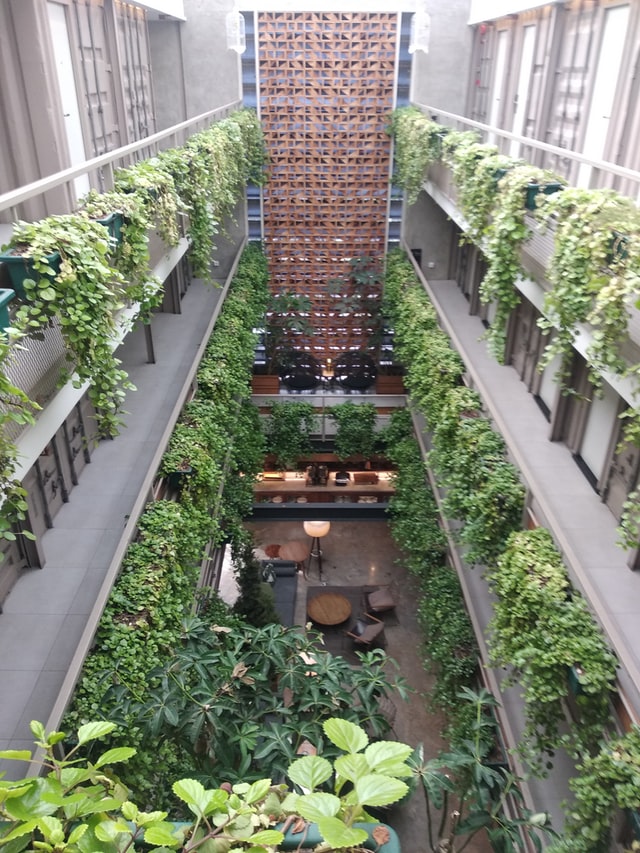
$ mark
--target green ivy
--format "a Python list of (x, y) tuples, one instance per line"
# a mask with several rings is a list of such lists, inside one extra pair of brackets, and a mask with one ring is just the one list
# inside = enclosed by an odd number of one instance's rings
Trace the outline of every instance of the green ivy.
[[(201, 560), (208, 542), (217, 543), (240, 536), (241, 520), (237, 513), (247, 510), (246, 492), (253, 482), (259, 461), (255, 448), (255, 415), (246, 413), (250, 392), (250, 370), (255, 344), (254, 328), (266, 305), (268, 273), (266, 258), (256, 246), (246, 247), (223, 308), (198, 370), (198, 391), (195, 399), (186, 406), (161, 467), (166, 473), (186, 449), (197, 454), (196, 473), (182, 489), (178, 501), (161, 500), (151, 503), (140, 518), (138, 539), (130, 545), (97, 632), (95, 647), (86, 661), (68, 718), (73, 726), (103, 715), (103, 698), (106, 691), (116, 698), (126, 692), (143, 702), (157, 684), (148, 674), (172, 654), (182, 635), (184, 618), (192, 606)], [(141, 790), (154, 777), (154, 764), (160, 759), (167, 773), (178, 766), (179, 758), (166, 742), (158, 745), (154, 756), (144, 749), (140, 731), (129, 719), (130, 732), (140, 750), (134, 767)], [(240, 500), (232, 486), (228, 492), (225, 483), (242, 479), (245, 498)], [(226, 358), (224, 370), (219, 365)]]
[[(512, 534), (503, 554), (487, 577), (497, 598), (490, 628), (492, 662), (496, 665), (512, 668), (511, 682), (518, 682), (523, 688), (527, 723), (521, 747), (524, 755), (538, 773), (544, 770), (545, 756), (550, 756), (562, 744), (573, 752), (595, 751), (610, 719), (609, 696), (615, 678), (616, 660), (579, 593), (572, 589), (565, 567), (548, 531), (538, 528)], [(566, 737), (560, 731), (565, 718), (563, 701), (567, 694), (569, 669), (576, 666), (580, 668), (580, 692), (577, 698), (581, 718)]]
[(584, 757), (578, 767), (578, 775), (569, 782), (576, 798), (569, 808), (564, 843), (550, 848), (550, 853), (609, 853), (613, 839), (611, 828), (618, 810), (622, 808), (637, 811), (640, 807), (640, 727), (634, 724), (626, 734), (603, 743), (600, 750), (594, 755)]

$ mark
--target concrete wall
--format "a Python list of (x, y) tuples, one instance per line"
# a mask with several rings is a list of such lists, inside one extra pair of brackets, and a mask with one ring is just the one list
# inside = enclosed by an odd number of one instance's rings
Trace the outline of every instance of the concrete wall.
[(450, 222), (433, 199), (424, 192), (421, 192), (415, 204), (407, 209), (404, 221), (403, 236), (411, 250), (421, 249), (421, 267), (426, 277), (432, 280), (447, 279), (449, 274), (450, 247), (453, 234), (453, 230)]
[(239, 99), (241, 95), (240, 61), (237, 53), (226, 47), (225, 15), (233, 8), (233, 0), (184, 0), (185, 22), (162, 21), (149, 21), (157, 121), (159, 129)]
[(418, 103), (426, 104), (456, 113), (464, 114), (472, 48), (472, 32), (467, 23), (469, 15), (470, 0), (447, 0), (447, 3), (430, 3), (428, 7), (431, 18), (431, 33), (429, 54), (418, 52), (413, 55), (412, 99)]

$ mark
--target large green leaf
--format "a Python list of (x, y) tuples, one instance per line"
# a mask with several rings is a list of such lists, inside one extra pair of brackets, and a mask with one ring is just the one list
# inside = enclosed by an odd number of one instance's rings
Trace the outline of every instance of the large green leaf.
[(0, 750), (0, 759), (9, 759), (23, 761), (27, 761), (31, 759), (32, 754), (30, 750)]
[(304, 756), (298, 759), (291, 764), (288, 769), (289, 778), (296, 784), (305, 790), (312, 791), (332, 777), (332, 767), (330, 762), (320, 756), (315, 756)]
[(159, 847), (178, 848), (183, 843), (172, 834), (172, 828), (171, 824), (163, 823), (148, 828), (144, 834), (144, 839), (147, 844)]
[(409, 766), (405, 763), (413, 751), (412, 747), (402, 743), (386, 741), (381, 741), (371, 744), (367, 747), (364, 754), (371, 769), (389, 776), (407, 777), (413, 774)]
[(202, 784), (199, 781), (191, 779), (184, 779), (174, 783), (172, 787), (173, 792), (184, 802), (188, 805), (193, 812), (203, 816), (209, 803), (209, 795)]
[(351, 847), (357, 847), (363, 844), (368, 838), (368, 833), (364, 830), (359, 828), (347, 827), (343, 822), (336, 818), (332, 817), (320, 818), (317, 822), (318, 828), (326, 843), (329, 847), (337, 849)]
[(300, 797), (297, 804), (298, 808), (298, 813), (303, 817), (310, 821), (316, 821), (322, 817), (333, 817), (339, 813), (341, 803), (339, 798), (332, 794), (319, 792)]
[(93, 740), (101, 738), (114, 731), (116, 727), (115, 723), (98, 721), (85, 724), (78, 729), (78, 741), (81, 746)]
[(252, 783), (245, 795), (246, 802), (251, 804), (260, 801), (265, 798), (271, 788), (272, 782), (270, 779), (263, 779)]
[(28, 820), (34, 817), (54, 814), (59, 807), (54, 803), (48, 802), (42, 795), (52, 788), (50, 781), (40, 778), (34, 780), (34, 784), (30, 786), (28, 790), (18, 798), (14, 798), (6, 801), (5, 805), (5, 809), (9, 817), (18, 820)]
[(277, 830), (270, 829), (257, 832), (251, 836), (252, 843), (264, 845), (276, 845), (281, 843), (284, 838), (284, 834)]
[(371, 806), (384, 806), (396, 802), (406, 795), (409, 789), (406, 783), (398, 779), (378, 774), (370, 774), (358, 780), (355, 785), (356, 795), (360, 804)]
[(369, 763), (364, 754), (360, 753), (341, 755), (335, 760), (334, 765), (335, 770), (338, 776), (355, 783), (357, 779), (370, 773), (371, 769)]
[(362, 728), (346, 720), (334, 718), (330, 718), (323, 723), (323, 727), (326, 735), (339, 749), (346, 753), (354, 753), (363, 750), (369, 742), (369, 738)]
[(111, 749), (102, 754), (97, 760), (94, 766), (98, 768), (116, 763), (124, 762), (137, 753), (135, 748), (120, 747)]

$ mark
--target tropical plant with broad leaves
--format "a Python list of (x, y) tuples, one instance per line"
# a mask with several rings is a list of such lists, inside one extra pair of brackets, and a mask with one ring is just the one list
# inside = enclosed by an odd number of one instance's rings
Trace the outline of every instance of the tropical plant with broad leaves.
[[(40, 763), (46, 774), (16, 781), (0, 781), (0, 848), (7, 853), (36, 850), (75, 853), (122, 853), (141, 843), (153, 853), (172, 850), (188, 853), (198, 850), (265, 853), (293, 847), (285, 842), (286, 835), (303, 843), (315, 822), (328, 850), (362, 850), (361, 845), (373, 837), (377, 846), (383, 845), (390, 832), (378, 823), (365, 829), (357, 823), (368, 818), (365, 808), (390, 805), (409, 793), (405, 779), (413, 774), (406, 762), (412, 747), (395, 742), (371, 743), (363, 728), (333, 717), (325, 722), (325, 735), (341, 753), (333, 763), (320, 756), (305, 756), (294, 761), (287, 770), (295, 790), (266, 778), (208, 789), (196, 779), (185, 778), (173, 783), (172, 790), (189, 815), (188, 821), (175, 824), (166, 811), (144, 811), (135, 804), (128, 790), (113, 773), (109, 765), (127, 762), (136, 751), (128, 746), (105, 750), (93, 762), (79, 758), (80, 749), (111, 734), (116, 724), (109, 722), (91, 722), (78, 729), (75, 748), (59, 759), (56, 748), (65, 737), (63, 732), (46, 733), (41, 723), (30, 724), (41, 758), (26, 750), (0, 752), (0, 758)], [(332, 791), (321, 790), (330, 784)]]

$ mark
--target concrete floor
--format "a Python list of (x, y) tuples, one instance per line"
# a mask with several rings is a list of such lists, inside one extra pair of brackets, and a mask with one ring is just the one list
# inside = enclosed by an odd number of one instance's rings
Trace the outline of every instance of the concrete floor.
[[(440, 736), (444, 721), (442, 715), (429, 711), (427, 698), (433, 684), (433, 678), (422, 666), (421, 635), (416, 616), (418, 589), (416, 581), (402, 565), (401, 556), (392, 539), (386, 523), (373, 521), (332, 522), (329, 534), (322, 540), (323, 576), (328, 586), (390, 585), (397, 602), (398, 624), (385, 627), (387, 654), (398, 663), (398, 671), (413, 689), (406, 703), (398, 696), (395, 702), (397, 713), (394, 727), (395, 739), (414, 746), (422, 742), (426, 758), (434, 757), (447, 746)], [(417, 791), (409, 802), (390, 811), (389, 823), (397, 830), (404, 853), (428, 853), (425, 804), (422, 791)], [(266, 521), (247, 524), (253, 533), (256, 545), (263, 547), (273, 543), (282, 544), (294, 540), (307, 540), (300, 522), (277, 522)], [(302, 625), (306, 622), (306, 587), (318, 585), (317, 560), (311, 562), (308, 582), (299, 573), (295, 623)], [(483, 853), (491, 849), (484, 839), (477, 838), (464, 848), (469, 853)], [(390, 666), (392, 678), (396, 668)]]

